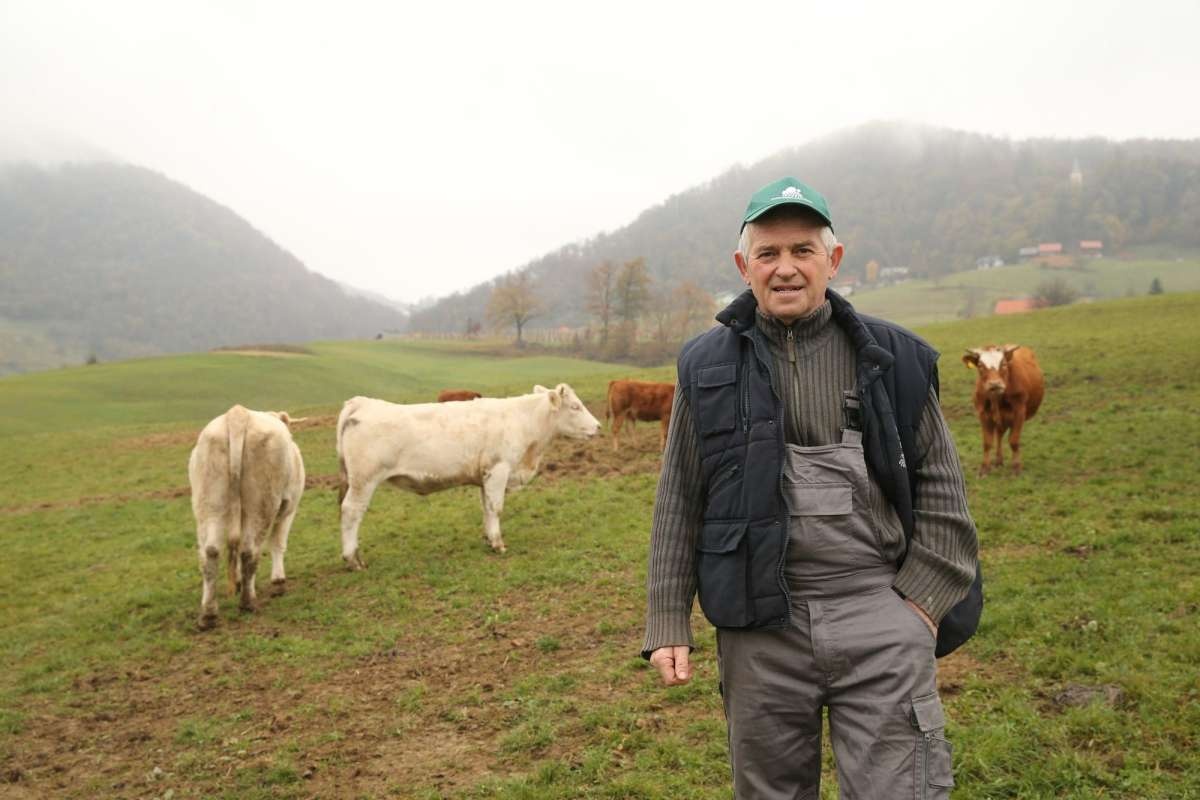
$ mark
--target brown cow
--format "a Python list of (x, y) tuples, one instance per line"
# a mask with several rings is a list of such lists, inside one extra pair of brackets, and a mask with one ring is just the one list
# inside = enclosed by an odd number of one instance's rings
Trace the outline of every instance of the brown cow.
[(627, 380), (614, 380), (609, 383), (607, 399), (606, 419), (612, 418), (612, 434), (614, 451), (618, 450), (618, 436), (624, 420), (628, 419), (632, 424), (635, 420), (646, 421), (661, 420), (660, 450), (664, 449), (673, 402), (675, 387), (674, 383), (663, 383)]
[[(1027, 346), (1009, 344), (1002, 347), (992, 345), (967, 350), (962, 360), (967, 367), (977, 369), (978, 374), (973, 399), (974, 405), (982, 427), (983, 453), (980, 475), (986, 475), (992, 466), (1003, 466), (1002, 439), (1005, 432), (1011, 430), (1008, 441), (1012, 451), (1012, 471), (1019, 473), (1022, 467), (1020, 453), (1020, 438), (1025, 421), (1032, 418), (1040, 406), (1044, 393), (1044, 377), (1033, 350)], [(989, 457), (994, 442), (995, 449), (994, 461)]]
[(483, 395), (479, 393), (471, 390), (453, 389), (446, 389), (438, 393), (437, 402), (467, 401), (479, 398)]

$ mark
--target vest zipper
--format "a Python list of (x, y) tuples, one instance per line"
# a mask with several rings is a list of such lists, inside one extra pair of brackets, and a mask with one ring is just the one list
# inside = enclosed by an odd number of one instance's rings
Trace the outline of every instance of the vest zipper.
[(749, 377), (749, 366), (748, 361), (743, 363), (741, 381), (742, 388), (741, 411), (743, 432), (748, 438), (750, 423), (750, 393), (748, 377)]

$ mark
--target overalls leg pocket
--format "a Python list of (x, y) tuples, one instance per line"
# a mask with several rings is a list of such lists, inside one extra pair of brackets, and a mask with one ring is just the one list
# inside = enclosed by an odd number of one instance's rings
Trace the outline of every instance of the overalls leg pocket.
[(950, 797), (950, 790), (954, 785), (952, 769), (952, 748), (945, 736), (945, 717), (937, 692), (912, 698), (912, 722), (918, 733), (914, 757), (915, 800), (938, 800)]

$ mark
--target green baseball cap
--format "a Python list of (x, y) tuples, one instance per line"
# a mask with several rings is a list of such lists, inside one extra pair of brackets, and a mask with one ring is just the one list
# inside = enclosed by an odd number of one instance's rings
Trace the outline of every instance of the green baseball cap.
[(826, 200), (821, 194), (811, 187), (792, 177), (785, 177), (762, 188), (753, 195), (747, 208), (741, 228), (776, 207), (787, 204), (801, 205), (810, 209), (823, 219), (832, 228), (832, 221)]

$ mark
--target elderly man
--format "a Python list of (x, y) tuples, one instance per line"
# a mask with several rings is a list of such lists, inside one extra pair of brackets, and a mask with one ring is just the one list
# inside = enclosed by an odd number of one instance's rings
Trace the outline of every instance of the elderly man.
[(835, 238), (826, 200), (809, 186), (787, 177), (756, 192), (748, 206), (734, 259), (748, 289), (717, 316), (719, 326), (689, 342), (679, 357), (678, 383), (654, 513), (648, 580), (648, 618), (643, 650), (668, 686), (690, 681), (691, 611), (694, 594), (716, 632), (735, 793), (738, 798), (818, 798), (822, 709), (826, 707), (843, 799), (946, 798), (953, 783), (944, 719), (934, 680), (938, 622), (966, 596), (976, 574), (977, 542), (957, 455), (939, 407), (935, 350), (899, 326), (860, 315), (827, 286), (837, 273), (845, 249)]

